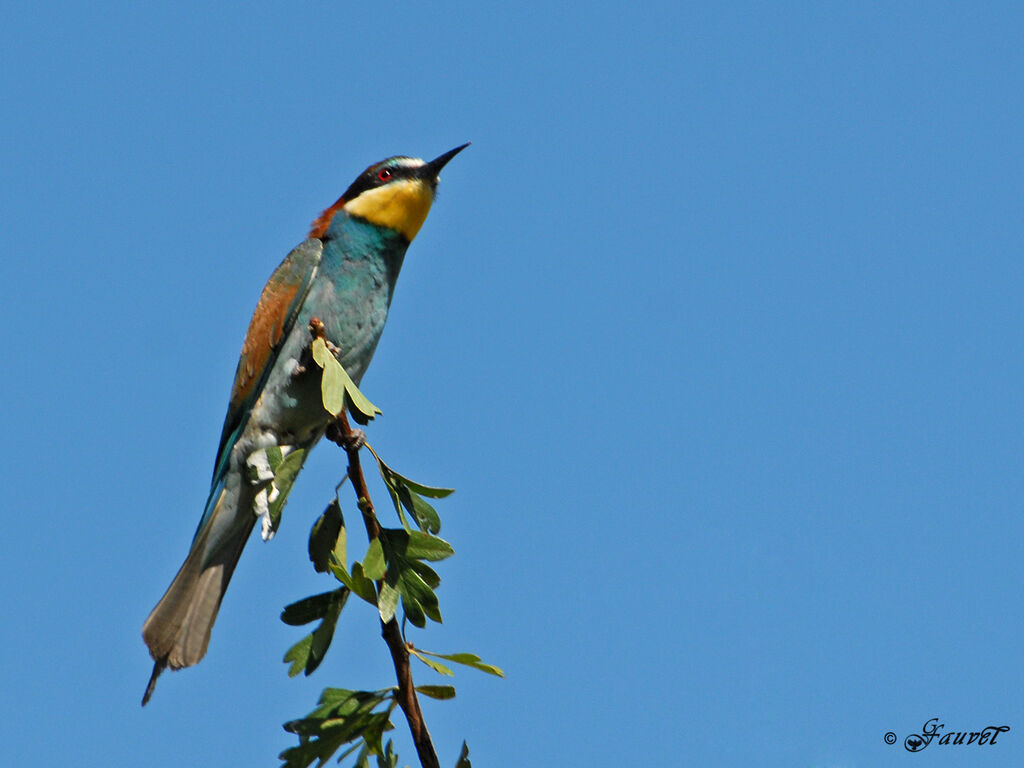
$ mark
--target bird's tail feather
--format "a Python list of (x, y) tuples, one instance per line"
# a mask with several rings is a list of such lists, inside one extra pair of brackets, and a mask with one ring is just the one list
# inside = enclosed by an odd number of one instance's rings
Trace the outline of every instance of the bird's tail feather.
[(227, 586), (256, 519), (244, 503), (240, 504), (236, 494), (230, 502), (222, 490), (216, 503), (216, 507), (194, 541), (189, 554), (166, 592), (148, 617), (143, 627), (143, 637), (156, 663), (142, 702), (145, 706), (153, 692), (157, 677), (167, 666), (174, 670), (197, 664), (206, 653), (212, 628)]

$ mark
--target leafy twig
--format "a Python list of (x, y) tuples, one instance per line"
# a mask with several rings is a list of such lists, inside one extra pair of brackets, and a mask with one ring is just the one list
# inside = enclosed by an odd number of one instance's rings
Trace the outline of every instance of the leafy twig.
[[(440, 768), (439, 761), (420, 708), (411, 672), (408, 650), (396, 619), (393, 615), (388, 622), (382, 621), (382, 636), (389, 648), (395, 668), (398, 684), (397, 700), (405, 715), (423, 768)], [(344, 449), (348, 458), (348, 476), (353, 485), (368, 537), (372, 541), (380, 538), (381, 530), (369, 493), (361, 465), (359, 451), (361, 444), (360, 435), (351, 428), (346, 411), (341, 409), (327, 431), (326, 437)], [(378, 584), (378, 593), (383, 583), (382, 579)]]

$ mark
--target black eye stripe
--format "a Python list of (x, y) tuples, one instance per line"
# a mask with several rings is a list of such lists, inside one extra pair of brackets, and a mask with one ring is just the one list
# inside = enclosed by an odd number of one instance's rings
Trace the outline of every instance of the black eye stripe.
[[(350, 186), (344, 195), (346, 200), (352, 200), (362, 193), (374, 188), (405, 178), (414, 178), (418, 169), (416, 166), (410, 166), (403, 164), (387, 164), (397, 158), (392, 158), (384, 163), (377, 164), (366, 169)], [(382, 172), (388, 172), (390, 175), (383, 179), (379, 178)]]

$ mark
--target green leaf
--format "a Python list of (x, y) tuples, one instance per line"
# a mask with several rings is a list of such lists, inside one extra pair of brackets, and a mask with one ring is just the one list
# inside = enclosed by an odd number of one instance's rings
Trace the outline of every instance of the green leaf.
[(439, 516), (435, 509), (418, 494), (414, 493), (406, 485), (399, 485), (396, 489), (401, 504), (413, 517), (421, 529), (435, 534), (439, 532), (441, 525)]
[(378, 768), (397, 768), (398, 756), (394, 751), (393, 742), (389, 739), (383, 753), (376, 756)]
[[(335, 498), (314, 524), (310, 535), (308, 549), (310, 558), (317, 572), (328, 572), (332, 555), (337, 556), (338, 543), (339, 537), (343, 535), (343, 521), (340, 504)], [(341, 560), (344, 565), (344, 541), (340, 549), (342, 553)]]
[(448, 676), (454, 676), (454, 673), (451, 669), (429, 657), (424, 655), (417, 649), (409, 647), (409, 652), (422, 662), (440, 674)]
[(385, 730), (389, 730), (393, 727), (389, 718), (394, 705), (393, 703), (386, 711), (374, 714), (374, 721), (369, 723), (363, 733), (363, 739), (368, 745), (372, 753), (379, 757), (385, 753), (382, 744), (382, 735)]
[(354, 562), (351, 574), (342, 566), (337, 563), (332, 563), (330, 568), (335, 577), (355, 594), (372, 605), (377, 605), (377, 595), (373, 582), (365, 578), (362, 571), (362, 565), (358, 562)]
[(397, 556), (409, 560), (422, 560), (440, 561), (454, 554), (454, 550), (449, 543), (438, 537), (418, 531), (408, 531), (400, 529), (382, 529), (381, 534), (382, 540), (389, 562)]
[(274, 531), (281, 525), (281, 513), (284, 509), (290, 493), (303, 463), (306, 459), (306, 452), (301, 448), (288, 455), (285, 459), (273, 473), (273, 484), (278, 490), (278, 496), (269, 504), (270, 524)]
[(332, 602), (322, 622), (312, 634), (312, 639), (308, 657), (305, 667), (305, 675), (310, 675), (321, 663), (332, 641), (338, 619), (350, 592), (347, 588), (341, 588), (339, 597)]
[(285, 723), (284, 727), (286, 731), (307, 737), (315, 735), (326, 727), (344, 726), (350, 729), (354, 726), (364, 727), (369, 724), (369, 715), (388, 714), (391, 710), (391, 705), (383, 712), (372, 712), (379, 705), (392, 702), (395, 688), (390, 688), (377, 691), (354, 691), (345, 689), (327, 688), (321, 695), (318, 707), (304, 718)]
[[(366, 397), (349, 377), (346, 384), (346, 392), (349, 398), (350, 412), (361, 424), (365, 424), (367, 419), (372, 419), (377, 415), (383, 412), (371, 402)], [(359, 415), (363, 415), (364, 419), (359, 419)]]
[(405, 617), (410, 622), (418, 628), (424, 628), (426, 624), (426, 616), (423, 607), (415, 599), (404, 593), (401, 593), (401, 603)]
[[(408, 478), (395, 471), (388, 466), (375, 454), (374, 454), (379, 466), (380, 471), (386, 482), (404, 485), (414, 492), (423, 496), (434, 498), (443, 498), (452, 494), (455, 489), (430, 486), (419, 483)], [(392, 476), (390, 480), (386, 475), (387, 474)]]
[(411, 531), (412, 529), (406, 516), (397, 492), (389, 484), (387, 488), (397, 514), (403, 527), (407, 531)]
[[(357, 742), (347, 749), (345, 750), (338, 756), (337, 760), (338, 764), (348, 756), (357, 750), (361, 749), (366, 750), (365, 742)], [(358, 757), (357, 759), (357, 765), (358, 763)]]
[(386, 589), (382, 592), (385, 602), (378, 598), (378, 605), (385, 607), (381, 617), (387, 622), (393, 614), (393, 602), (397, 599), (391, 590), (397, 590), (406, 618), (417, 627), (424, 627), (427, 617), (440, 623), (441, 619), (437, 597), (433, 590), (440, 584), (440, 578), (431, 568), (420, 561), (407, 557), (410, 550), (415, 554), (427, 556), (433, 559), (440, 559), (450, 553), (450, 546), (442, 540), (417, 532), (412, 533), (399, 529), (382, 529), (379, 537), (386, 564)]
[(451, 494), (455, 489), (427, 486), (411, 480), (394, 471), (370, 448), (378, 464), (378, 468), (390, 492), (397, 511), (405, 528), (409, 527), (402, 510), (403, 506), (412, 515), (422, 529), (435, 534), (440, 530), (440, 519), (433, 507), (421, 497), (442, 498)]
[(469, 751), (465, 740), (462, 745), (462, 748), (455, 768), (472, 768), (469, 758)]
[(350, 592), (348, 588), (342, 587), (329, 593), (313, 596), (289, 605), (282, 613), (282, 620), (293, 625), (305, 624), (317, 618), (322, 618), (320, 625), (311, 633), (290, 648), (283, 658), (285, 662), (291, 662), (288, 674), (294, 676), (304, 670), (307, 677), (319, 666), (331, 643), (338, 619)]
[(282, 751), (279, 756), (282, 761), (282, 768), (306, 768), (316, 762), (318, 766), (323, 766), (330, 757), (347, 739), (337, 734), (330, 734), (325, 736)]
[(501, 677), (505, 676), (503, 671), (498, 667), (488, 664), (482, 662), (479, 656), (469, 653), (441, 654), (431, 652), (420, 649), (417, 649), (417, 654), (424, 654), (443, 659), (474, 668), (487, 673)]
[(340, 564), (343, 568), (347, 566), (347, 535), (343, 517), (341, 515), (340, 502), (338, 508), (338, 513), (341, 523), (332, 553), (334, 562)]
[(352, 768), (370, 768), (369, 758), (370, 756), (370, 750), (368, 745), (364, 742), (363, 742), (359, 753), (357, 759)]
[(333, 416), (344, 410), (347, 375), (341, 365), (328, 363), (324, 368), (322, 379), (322, 398), (325, 409)]
[(363, 571), (363, 565), (357, 562), (353, 564), (351, 575), (353, 582), (360, 590), (358, 594), (372, 604), (377, 605), (377, 591), (373, 581), (367, 578)]
[[(321, 337), (313, 341), (312, 347), (313, 359), (323, 370), (321, 384), (323, 405), (331, 415), (337, 415), (345, 406), (346, 395), (353, 414), (362, 425), (382, 411), (371, 403), (360, 391), (337, 359), (328, 349), (325, 342)], [(360, 414), (363, 418), (357, 418)]]
[(315, 338), (311, 347), (313, 360), (323, 369), (321, 384), (323, 405), (329, 414), (335, 415), (341, 411), (344, 406), (345, 385), (344, 380), (346, 375), (343, 369), (339, 372), (336, 366), (329, 365), (330, 360), (337, 361), (327, 348), (324, 338)]
[(283, 658), (284, 663), (292, 662), (288, 672), (288, 676), (293, 677), (299, 674), (306, 666), (308, 659), (313, 637), (312, 632), (304, 637), (287, 651)]
[(409, 567), (413, 569), (427, 584), (432, 589), (437, 589), (441, 582), (441, 578), (432, 568), (421, 561), (415, 560), (408, 561)]
[(324, 368), (327, 358), (331, 356), (326, 346), (326, 342), (323, 338), (317, 337), (312, 342), (311, 347), (312, 357), (319, 367)]
[[(439, 610), (437, 596), (421, 577), (412, 568), (403, 568), (400, 573), (400, 584), (399, 588), (404, 598), (408, 597), (420, 606), (425, 614), (434, 621), (440, 623), (441, 617)], [(421, 628), (424, 624), (415, 624)]]
[(344, 744), (358, 739), (363, 742), (356, 765), (369, 765), (368, 761), (364, 763), (364, 757), (373, 752), (379, 754), (383, 751), (379, 745), (381, 732), (391, 728), (390, 709), (380, 712), (369, 711), (383, 701), (371, 692), (353, 692), (353, 698), (344, 705), (348, 711), (326, 712), (322, 706), (308, 717), (285, 724), (285, 730), (297, 734), (300, 739), (300, 744), (284, 751), (280, 756), (287, 768), (306, 768), (316, 760), (321, 767)]
[(453, 686), (435, 685), (425, 685), (421, 686), (416, 686), (415, 690), (424, 695), (434, 699), (442, 700), (446, 700), (454, 698), (456, 694), (456, 690)]
[(334, 688), (325, 688), (321, 695), (318, 708), (310, 715), (329, 719), (347, 716), (361, 712), (368, 712), (391, 695), (390, 689), (382, 691), (362, 691)]
[(440, 583), (440, 579), (432, 569), (409, 557), (409, 553), (435, 559), (441, 559), (451, 554), (451, 546), (442, 540), (419, 532), (409, 532), (399, 529), (382, 529), (379, 538), (386, 563), (387, 583), (399, 591), (406, 618), (417, 627), (424, 627), (426, 617), (439, 622), (441, 618), (436, 595), (432, 590)]
[(329, 606), (337, 597), (337, 593), (342, 590), (334, 590), (308, 597), (290, 604), (283, 609), (281, 619), (284, 623), (293, 626), (300, 626), (322, 618), (326, 615)]
[(332, 711), (337, 707), (350, 699), (358, 692), (353, 690), (329, 687), (323, 690), (318, 700), (318, 709), (314, 711), (311, 715), (325, 714)]
[(374, 580), (378, 580), (384, 577), (386, 570), (386, 566), (384, 554), (381, 542), (379, 538), (375, 538), (370, 541), (369, 548), (363, 560), (363, 569), (367, 578)]
[(408, 534), (408, 542), (403, 554), (408, 558), (432, 561), (440, 561), (454, 554), (452, 546), (446, 541), (438, 537), (417, 531), (414, 531)]
[(397, 607), (400, 595), (397, 585), (397, 571), (388, 571), (384, 581), (381, 585), (380, 591), (377, 600), (377, 605), (382, 622), (387, 623), (394, 617)]
[(365, 724), (362, 730), (362, 738), (367, 745), (370, 752), (376, 755), (382, 754), (383, 748), (381, 743), (382, 733), (391, 728), (390, 717), (390, 711), (376, 712), (365, 718)]

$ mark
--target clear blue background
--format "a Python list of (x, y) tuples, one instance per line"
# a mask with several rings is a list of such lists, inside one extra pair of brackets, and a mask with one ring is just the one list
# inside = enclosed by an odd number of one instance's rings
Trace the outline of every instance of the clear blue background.
[[(406, 261), (386, 334), (362, 389), (385, 410), (369, 440), (412, 478), (459, 488), (440, 508), (456, 557), (441, 565), (444, 623), (412, 636), (425, 649), (474, 651), (507, 670), (506, 681), (461, 671), (456, 701), (424, 705), (444, 765), (453, 765), (463, 737), (478, 767), (563, 765), (1008, 766), (1024, 762), (1021, 470), (1024, 451), (1022, 10), (1018, 4), (882, 3), (191, 3), (8, 3), (0, 13), (0, 125), (4, 463), (0, 739), (9, 765), (134, 766), (270, 765), (294, 740), (280, 724), (309, 710), (324, 685), (386, 686), (393, 675), (370, 608), (350, 604), (324, 666), (311, 678), (288, 679), (280, 656), (303, 633), (277, 620), (285, 603), (330, 586), (306, 562), (306, 534), (344, 469), (340, 452), (321, 446), (300, 478), (273, 543), (249, 542), (202, 665), (163, 678), (150, 707), (137, 705), (151, 667), (139, 627), (182, 560), (202, 507), (240, 342), (263, 281), (316, 217), (367, 164), (396, 152), (431, 157), (469, 139), (475, 143), (446, 169), (438, 202)], [(882, 741), (890, 729), (902, 738), (936, 716), (952, 731), (1010, 724), (995, 747), (931, 747), (919, 757)], [(403, 720), (395, 733), (404, 762), (416, 762)], [(418, 682), (444, 682), (420, 667)]]

